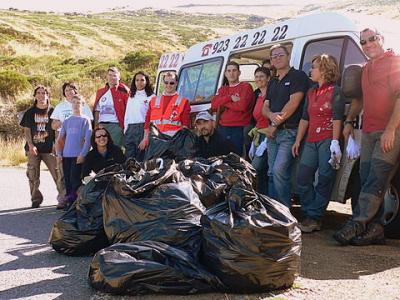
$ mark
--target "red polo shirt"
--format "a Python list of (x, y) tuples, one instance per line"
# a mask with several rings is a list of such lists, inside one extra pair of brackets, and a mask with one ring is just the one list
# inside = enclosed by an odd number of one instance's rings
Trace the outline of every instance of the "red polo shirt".
[(371, 60), (363, 67), (362, 76), (363, 107), (364, 111), (363, 118), (363, 132), (384, 131), (394, 109), (395, 101), (400, 95), (400, 57), (391, 51), (388, 51), (379, 57)]

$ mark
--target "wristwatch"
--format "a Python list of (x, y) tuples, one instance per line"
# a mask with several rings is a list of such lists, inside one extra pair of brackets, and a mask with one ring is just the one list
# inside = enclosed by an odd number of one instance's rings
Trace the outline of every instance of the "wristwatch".
[(354, 126), (354, 121), (352, 121), (346, 120), (345, 122), (344, 120), (344, 125), (350, 124), (350, 126), (351, 124), (353, 128)]

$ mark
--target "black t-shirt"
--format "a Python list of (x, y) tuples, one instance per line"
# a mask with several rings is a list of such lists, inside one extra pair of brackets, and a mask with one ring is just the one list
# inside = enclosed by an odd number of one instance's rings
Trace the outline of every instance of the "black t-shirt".
[[(55, 133), (51, 126), (51, 121), (50, 117), (53, 111), (52, 106), (48, 109), (40, 109), (35, 106), (28, 109), (24, 114), (22, 119), (20, 123), (21, 126), (30, 129), (33, 143), (36, 147), (39, 153), (51, 153), (55, 140)], [(28, 143), (25, 146), (25, 150), (29, 151)]]
[(227, 155), (231, 152), (235, 152), (235, 146), (231, 142), (227, 140), (223, 137), (216, 131), (211, 135), (208, 144), (202, 135), (197, 138), (197, 146), (196, 144), (197, 149), (196, 156), (206, 158), (223, 155)]
[(269, 104), (271, 112), (280, 112), (286, 104), (290, 100), (290, 96), (298, 92), (303, 92), (304, 96), (299, 106), (296, 110), (284, 123), (289, 124), (297, 125), (301, 118), (303, 109), (304, 101), (306, 94), (310, 86), (310, 80), (304, 72), (297, 70), (292, 67), (289, 71), (280, 81), (278, 77), (275, 77), (269, 81), (266, 99), (270, 100)]

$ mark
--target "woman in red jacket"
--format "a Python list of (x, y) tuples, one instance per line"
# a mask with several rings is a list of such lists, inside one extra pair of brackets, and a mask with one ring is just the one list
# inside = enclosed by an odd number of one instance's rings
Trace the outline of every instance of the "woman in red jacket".
[(268, 178), (267, 174), (268, 168), (268, 163), (266, 147), (267, 143), (265, 132), (269, 125), (269, 120), (261, 114), (266, 95), (268, 83), (271, 77), (271, 70), (265, 67), (258, 67), (255, 71), (254, 75), (255, 77), (255, 83), (259, 91), (253, 113), (253, 117), (256, 122), (255, 126), (249, 133), (253, 140), (249, 155), (252, 160), (252, 164), (257, 172), (257, 191), (266, 195), (268, 191)]
[[(299, 155), (300, 144), (303, 138), (307, 134), (306, 141), (301, 155), (300, 164), (297, 176), (297, 189), (300, 197), (301, 205), (305, 218), (299, 225), (302, 232), (311, 232), (320, 230), (322, 218), (330, 199), (330, 196), (335, 178), (335, 170), (340, 162), (341, 156), (341, 152), (339, 141), (345, 106), (345, 100), (340, 88), (335, 84), (339, 77), (339, 69), (335, 57), (325, 54), (314, 57), (312, 61), (311, 79), (318, 84), (311, 88), (307, 93), (307, 97), (295, 142), (292, 148), (293, 157)], [(315, 173), (318, 169), (318, 181), (314, 185), (315, 177)]]

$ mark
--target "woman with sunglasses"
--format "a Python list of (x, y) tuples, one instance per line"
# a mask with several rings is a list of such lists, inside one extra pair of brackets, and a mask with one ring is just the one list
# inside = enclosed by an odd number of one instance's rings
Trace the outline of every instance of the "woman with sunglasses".
[[(323, 54), (312, 58), (311, 77), (312, 81), (318, 84), (310, 89), (307, 93), (306, 101), (295, 142), (292, 148), (292, 153), (294, 157), (299, 155), (301, 142), (307, 133), (306, 141), (301, 155), (299, 169), (297, 175), (297, 190), (300, 196), (301, 208), (306, 218), (299, 225), (301, 231), (309, 233), (321, 229), (321, 220), (328, 204), (335, 179), (336, 173), (341, 157), (341, 152), (339, 141), (344, 114), (345, 104), (345, 99), (340, 88), (336, 83), (340, 76), (339, 69), (336, 59), (332, 55)], [(315, 185), (315, 173), (318, 169), (318, 180)]]
[(144, 150), (139, 149), (139, 145), (143, 138), (144, 132), (144, 125), (150, 99), (154, 94), (149, 76), (142, 71), (138, 71), (134, 76), (130, 88), (130, 96), (128, 100), (126, 112), (125, 114), (124, 125), (125, 143), (126, 157), (130, 158), (130, 157), (134, 158), (138, 161), (143, 161), (144, 157)]
[(97, 173), (101, 170), (105, 168), (114, 164), (120, 164), (125, 161), (125, 157), (120, 147), (114, 144), (110, 134), (107, 129), (98, 127), (92, 133), (91, 141), (92, 149), (87, 155), (84, 162), (82, 170), (82, 177), (89, 176), (91, 172)]

